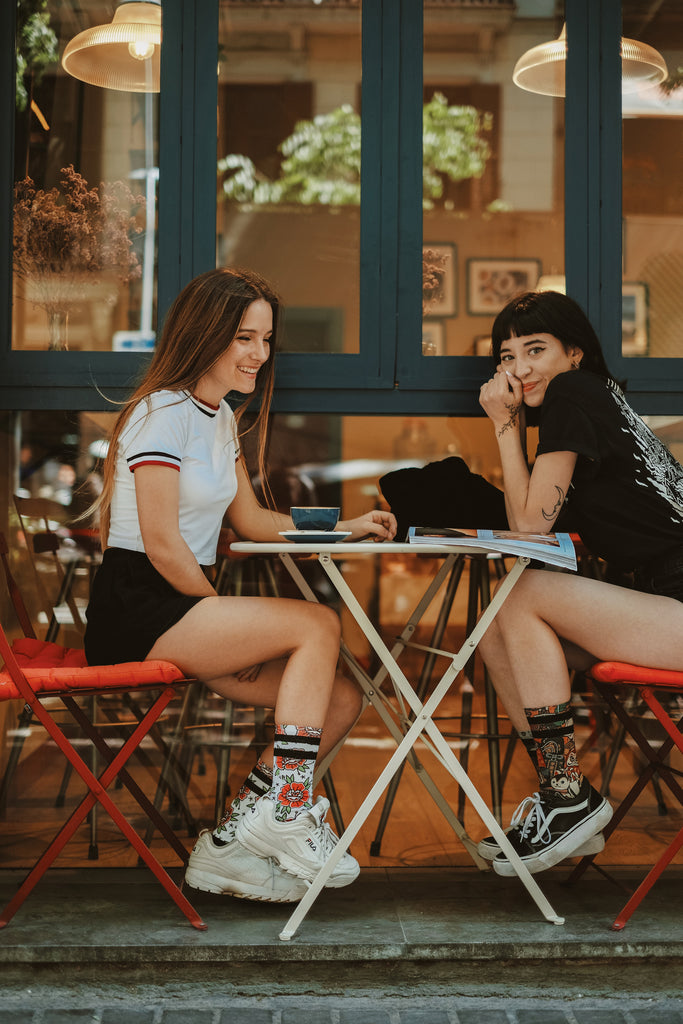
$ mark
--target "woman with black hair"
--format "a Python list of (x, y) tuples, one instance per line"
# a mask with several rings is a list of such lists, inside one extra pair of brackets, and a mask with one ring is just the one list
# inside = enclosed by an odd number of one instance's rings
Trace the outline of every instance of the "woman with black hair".
[[(586, 547), (632, 581), (632, 588), (549, 570), (527, 570), (516, 584), (481, 644), (481, 651), (499, 695), (537, 770), (540, 788), (515, 811), (509, 837), (530, 872), (539, 872), (568, 856), (600, 851), (604, 842), (600, 832), (613, 815), (611, 807), (582, 774), (576, 754), (570, 698), (570, 668), (584, 669), (597, 660), (619, 660), (666, 669), (680, 669), (683, 657), (683, 469), (627, 403), (621, 389), (609, 373), (596, 333), (579, 305), (566, 295), (553, 292), (526, 293), (510, 302), (496, 318), (491, 336), (496, 372), (481, 388), (480, 403), (494, 426), (501, 460), (509, 528), (529, 533), (550, 532), (564, 508)], [(500, 875), (512, 875), (514, 870), (490, 836), (478, 847)], [(539, 424), (539, 441), (532, 469), (525, 458), (524, 423), (526, 417)]]

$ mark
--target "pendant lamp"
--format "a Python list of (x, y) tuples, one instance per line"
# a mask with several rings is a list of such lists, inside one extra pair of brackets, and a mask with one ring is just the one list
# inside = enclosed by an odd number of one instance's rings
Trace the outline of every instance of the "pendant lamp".
[[(565, 68), (567, 52), (566, 25), (557, 39), (534, 47), (525, 52), (517, 62), (513, 71), (513, 82), (522, 89), (539, 94), (560, 97), (565, 96)], [(648, 86), (659, 84), (666, 78), (668, 73), (665, 61), (657, 50), (646, 44), (627, 38), (622, 38), (620, 47), (622, 71), (622, 93), (631, 93)]]
[(114, 90), (138, 92), (160, 92), (161, 0), (122, 0), (117, 7), (111, 23), (87, 29), (75, 36), (67, 45), (62, 56), (62, 65), (67, 73), (86, 83)]

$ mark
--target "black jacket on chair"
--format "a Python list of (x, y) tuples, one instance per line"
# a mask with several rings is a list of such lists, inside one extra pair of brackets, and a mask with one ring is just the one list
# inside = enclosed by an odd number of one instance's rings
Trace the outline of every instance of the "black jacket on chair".
[(380, 478), (378, 486), (398, 521), (397, 540), (404, 540), (410, 526), (453, 527), (492, 529), (508, 529), (503, 492), (480, 475), (473, 473), (461, 457), (450, 457), (429, 464), (422, 468), (408, 468), (391, 472)]

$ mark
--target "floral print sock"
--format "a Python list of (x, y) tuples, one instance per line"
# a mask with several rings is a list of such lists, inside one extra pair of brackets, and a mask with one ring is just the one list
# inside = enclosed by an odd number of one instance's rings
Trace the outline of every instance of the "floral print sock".
[(213, 832), (213, 838), (216, 845), (225, 845), (234, 839), (238, 820), (245, 810), (254, 804), (258, 798), (266, 794), (272, 785), (272, 769), (266, 762), (259, 760), (248, 776), (244, 783)]
[(574, 799), (579, 793), (583, 776), (579, 767), (576, 752), (573, 719), (570, 701), (559, 704), (536, 708), (526, 708), (525, 711), (536, 749), (538, 775), (541, 793), (545, 796), (562, 799)]
[(301, 811), (313, 807), (313, 775), (323, 729), (306, 726), (286, 725), (275, 724), (273, 782), (266, 798), (275, 802), (275, 818), (279, 821), (289, 821), (296, 817)]

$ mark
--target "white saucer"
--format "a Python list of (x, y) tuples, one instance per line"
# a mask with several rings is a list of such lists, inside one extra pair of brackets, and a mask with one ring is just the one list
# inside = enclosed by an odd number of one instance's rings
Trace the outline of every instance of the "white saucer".
[(281, 531), (279, 535), (290, 541), (297, 543), (315, 543), (319, 542), (334, 543), (344, 540), (351, 536), (351, 531), (315, 531), (296, 530), (292, 531)]

